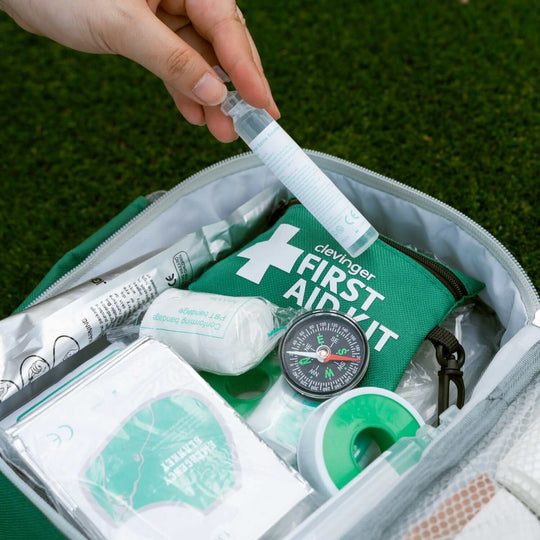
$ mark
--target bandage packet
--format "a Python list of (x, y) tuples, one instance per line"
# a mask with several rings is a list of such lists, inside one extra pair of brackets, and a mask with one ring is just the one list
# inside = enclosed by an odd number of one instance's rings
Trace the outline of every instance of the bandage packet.
[(282, 461), (248, 428), (237, 414), (200, 377), (190, 366), (161, 343), (145, 337), (86, 372), (20, 415), (17, 422), (7, 430), (2, 443), (3, 453), (25, 474), (47, 493), (53, 503), (91, 538), (257, 538), (291, 526), (313, 509), (312, 489), (299, 475)]
[(280, 308), (263, 298), (249, 297), (235, 297), (184, 290), (169, 289), (157, 297), (148, 308), (140, 324), (140, 336), (150, 337), (166, 344), (196, 369), (222, 375), (239, 375), (258, 365), (276, 346), (288, 323), (298, 314), (298, 310), (291, 308)]

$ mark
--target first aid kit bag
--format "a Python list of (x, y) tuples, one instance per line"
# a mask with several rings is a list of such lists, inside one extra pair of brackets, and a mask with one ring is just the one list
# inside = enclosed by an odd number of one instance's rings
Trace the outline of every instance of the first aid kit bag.
[[(117, 226), (99, 232), (48, 274), (20, 311), (0, 322), (0, 538), (49, 538), (279, 538), (392, 538), (437, 536), (438, 515), (455, 533), (478, 530), (498, 512), (496, 504), (479, 512), (477, 523), (454, 523), (446, 517), (447, 501), (464, 503), (473, 486), (497, 485), (499, 492), (491, 501), (504, 506), (512, 496), (522, 507), (515, 520), (535, 509), (537, 446), (536, 425), (540, 367), (540, 297), (523, 269), (501, 243), (467, 216), (414, 189), (332, 156), (308, 151), (310, 158), (376, 229), (380, 237), (359, 256), (351, 256), (280, 183), (278, 178), (253, 153), (237, 156), (206, 168), (165, 193), (153, 195)], [(334, 402), (315, 401), (296, 393), (281, 373), (280, 354), (275, 348), (266, 356), (266, 342), (293, 329), (264, 313), (276, 306), (303, 315), (327, 309), (358, 324), (369, 344), (369, 364), (359, 388), (339, 395)], [(432, 345), (421, 343), (441, 326), (454, 334), (466, 351), (464, 379), (467, 391), (463, 408), (449, 407), (435, 428), (430, 410), (436, 405), (437, 363), (430, 374), (415, 356)], [(376, 407), (392, 394), (388, 417), (408, 399), (402, 381), (431, 403), (406, 404), (400, 413), (411, 429), (387, 441), (387, 425), (359, 424), (369, 413), (380, 424)], [(482, 310), (475, 311), (466, 332), (446, 316), (482, 306), (498, 324), (478, 325)], [(326, 494), (314, 484), (328, 473), (335, 481)], [(349, 411), (355, 416), (355, 431), (339, 423)], [(298, 453), (299, 436), (312, 414), (319, 412), (306, 433)], [(335, 473), (343, 464), (350, 466), (351, 478)], [(430, 393), (424, 392), (421, 378), (430, 380)], [(244, 332), (244, 326), (257, 326), (258, 334)], [(144, 322), (152, 336), (140, 336)], [(421, 405), (429, 414), (412, 414)], [(334, 449), (332, 433), (341, 433)]]

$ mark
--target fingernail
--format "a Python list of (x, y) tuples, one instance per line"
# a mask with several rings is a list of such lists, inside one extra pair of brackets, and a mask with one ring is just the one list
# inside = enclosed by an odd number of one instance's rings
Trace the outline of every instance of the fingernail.
[(206, 72), (199, 80), (193, 88), (192, 91), (196, 97), (207, 105), (218, 105), (223, 102), (227, 94), (227, 89), (223, 83), (218, 80), (210, 73)]

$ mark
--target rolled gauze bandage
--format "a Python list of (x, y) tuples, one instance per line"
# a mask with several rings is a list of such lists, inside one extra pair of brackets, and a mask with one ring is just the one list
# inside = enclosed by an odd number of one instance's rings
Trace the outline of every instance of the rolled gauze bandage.
[(418, 428), (424, 423), (421, 417), (410, 404), (393, 392), (373, 387), (366, 387), (349, 391), (322, 404), (310, 415), (301, 433), (297, 457), (300, 474), (316, 489), (327, 496), (332, 496), (362, 471), (367, 465), (401, 438), (415, 435)]
[(524, 435), (520, 437), (506, 456), (498, 465), (496, 473), (496, 479), (526, 505), (538, 515), (540, 515), (540, 418), (537, 418), (528, 428)]
[(273, 304), (261, 298), (249, 297), (233, 297), (174, 289), (169, 289), (154, 300), (145, 314), (140, 327), (140, 335), (151, 337), (166, 344), (196, 369), (224, 375), (239, 375), (257, 365), (274, 347), (280, 335), (278, 308)]

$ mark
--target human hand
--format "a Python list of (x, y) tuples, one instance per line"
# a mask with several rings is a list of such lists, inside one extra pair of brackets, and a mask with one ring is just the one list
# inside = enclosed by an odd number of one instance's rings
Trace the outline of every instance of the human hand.
[(259, 55), (240, 11), (232, 0), (0, 0), (0, 8), (4, 10), (25, 30), (48, 37), (64, 45), (83, 52), (119, 54), (137, 62), (162, 79), (178, 108), (187, 121), (196, 125), (206, 125), (212, 134), (221, 142), (230, 142), (236, 138), (231, 120), (221, 113), (219, 106), (226, 94), (226, 87), (211, 67), (219, 64), (224, 69), (243, 98), (253, 106), (266, 108), (274, 118), (279, 118), (279, 112), (273, 100), (269, 85), (264, 75)]

